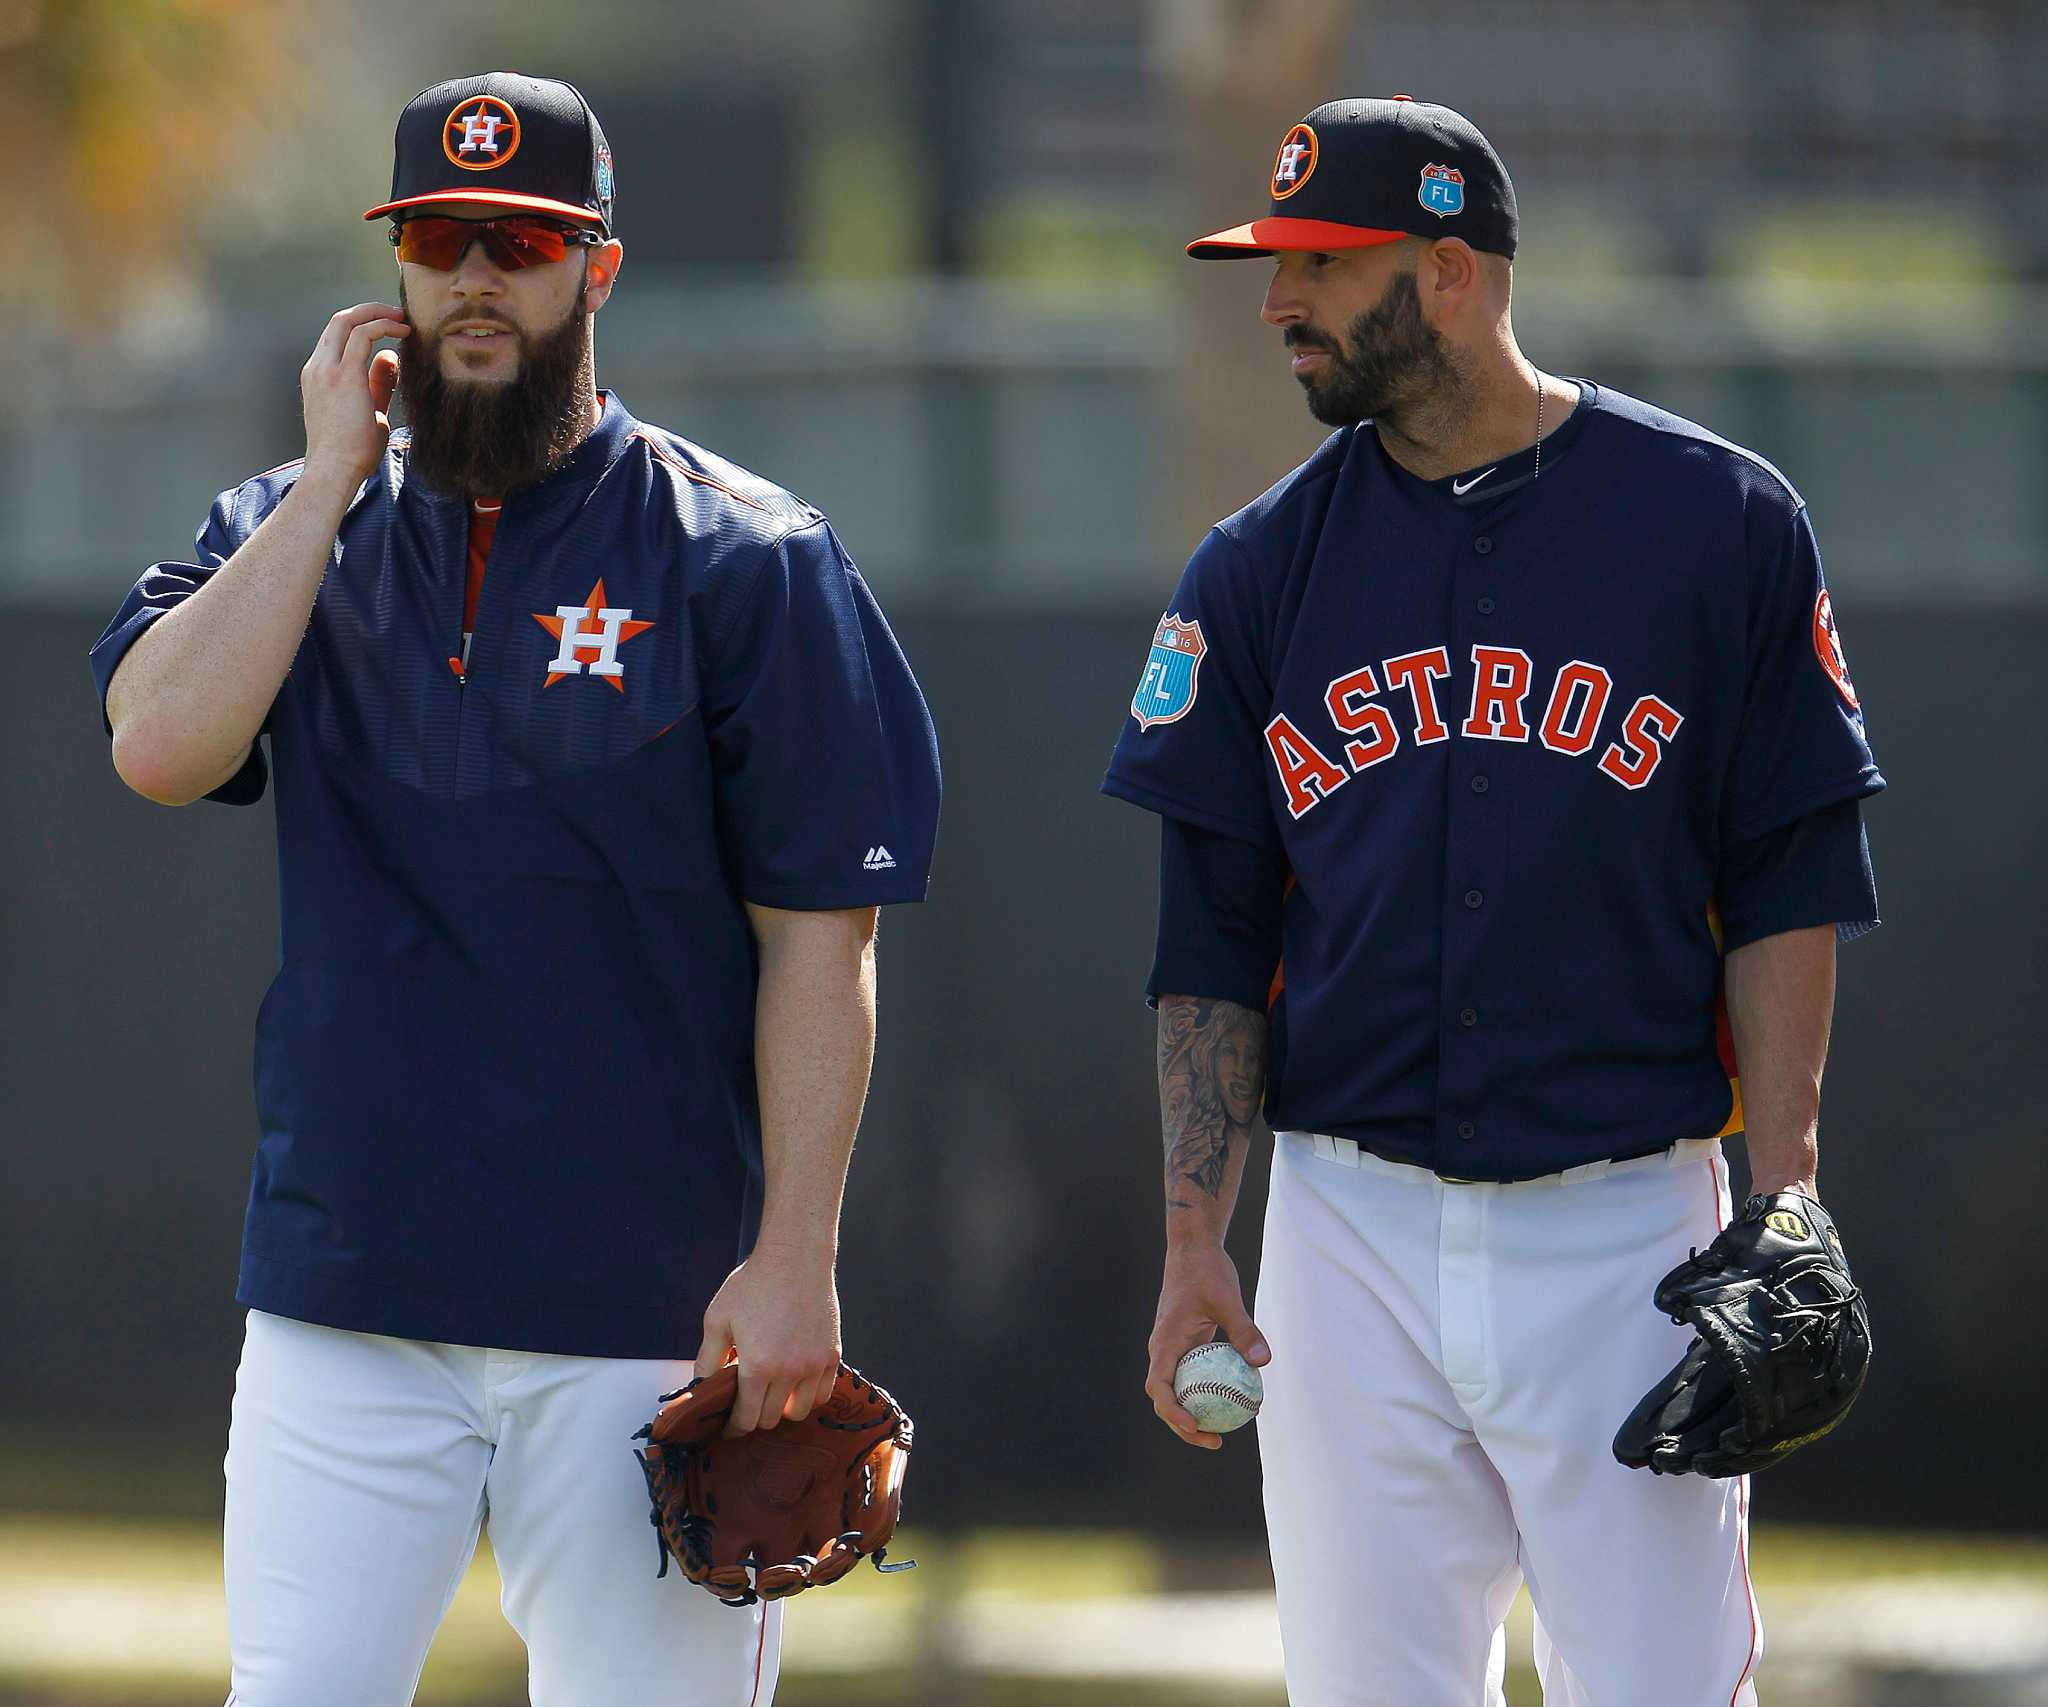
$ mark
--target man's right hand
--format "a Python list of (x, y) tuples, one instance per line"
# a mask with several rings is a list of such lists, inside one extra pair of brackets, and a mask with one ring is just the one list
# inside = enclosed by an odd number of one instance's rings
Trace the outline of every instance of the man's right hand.
[(300, 373), (307, 446), (307, 474), (334, 480), (351, 492), (375, 471), (385, 454), (391, 430), (387, 412), (398, 380), (399, 360), (396, 350), (372, 350), (379, 341), (406, 337), (411, 329), (400, 309), (389, 304), (367, 303), (342, 310), (332, 317)]
[(1149, 1365), (1144, 1388), (1161, 1420), (1189, 1444), (1214, 1450), (1222, 1445), (1220, 1435), (1201, 1430), (1192, 1416), (1173, 1398), (1173, 1372), (1185, 1352), (1214, 1338), (1218, 1329), (1249, 1363), (1258, 1368), (1270, 1363), (1271, 1352), (1245, 1307), (1236, 1267), (1220, 1244), (1198, 1243), (1169, 1245), (1155, 1323), (1148, 1344)]

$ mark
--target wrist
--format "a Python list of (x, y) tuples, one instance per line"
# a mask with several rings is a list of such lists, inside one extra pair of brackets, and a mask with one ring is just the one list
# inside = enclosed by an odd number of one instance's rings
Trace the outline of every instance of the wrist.
[(332, 510), (337, 521), (370, 473), (356, 470), (331, 459), (309, 454), (293, 490), (305, 494), (306, 500)]
[(1782, 1192), (1793, 1192), (1818, 1201), (1815, 1171), (1809, 1170), (1803, 1174), (1787, 1175), (1781, 1171), (1760, 1173), (1752, 1172), (1751, 1194), (1761, 1196), (1774, 1196)]
[(764, 1220), (749, 1256), (766, 1256), (829, 1275), (836, 1268), (837, 1246), (837, 1227), (822, 1230), (812, 1226), (772, 1223)]
[(1797, 1191), (1814, 1197), (1818, 1165), (1817, 1129), (1811, 1125), (1788, 1132), (1774, 1124), (1761, 1133), (1752, 1130), (1744, 1135), (1752, 1193), (1769, 1196), (1781, 1191)]

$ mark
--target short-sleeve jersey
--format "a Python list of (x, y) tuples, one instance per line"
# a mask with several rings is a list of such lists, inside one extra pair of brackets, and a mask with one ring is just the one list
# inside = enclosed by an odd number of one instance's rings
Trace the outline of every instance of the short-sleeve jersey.
[(1453, 1177), (1520, 1179), (1740, 1128), (1740, 1101), (1723, 1008), (1715, 887), (1724, 852), (1825, 807), (1881, 789), (1803, 500), (1769, 463), (1689, 422), (1581, 380), (1581, 403), (1541, 448), (1460, 476), (1425, 482), (1389, 459), (1370, 424), (1337, 431), (1307, 463), (1204, 539), (1158, 626), (1103, 788), (1143, 808), (1283, 855), (1282, 959), (1273, 976), (1267, 1113), (1274, 1127), (1342, 1135)]
[[(690, 1356), (709, 1297), (752, 1243), (762, 1196), (761, 1138), (753, 1057), (757, 958), (744, 903), (817, 911), (923, 899), (940, 804), (937, 740), (917, 684), (875, 601), (822, 516), (778, 488), (634, 418), (608, 395), (599, 426), (553, 477), (505, 500), (463, 663), (468, 506), (409, 477), (403, 434), (347, 511), (303, 642), (264, 724), (276, 793), (283, 959), (257, 1017), (255, 1080), (259, 1129), (237, 1297), (254, 1308), (338, 1327), (422, 1339), (591, 1355)], [(160, 563), (144, 575), (92, 653), (101, 692), (145, 625), (200, 588), (280, 503), (302, 469), (293, 463), (220, 496), (189, 563)], [(254, 801), (267, 780), (261, 745), (217, 797)]]

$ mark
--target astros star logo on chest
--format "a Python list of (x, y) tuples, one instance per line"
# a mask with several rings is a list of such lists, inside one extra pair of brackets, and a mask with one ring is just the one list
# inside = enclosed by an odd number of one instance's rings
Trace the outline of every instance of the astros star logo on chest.
[(558, 640), (558, 651), (549, 664), (543, 688), (551, 687), (567, 676), (586, 673), (606, 680), (614, 690), (623, 694), (623, 666), (617, 655), (621, 645), (656, 626), (653, 622), (632, 620), (632, 609), (608, 606), (604, 584), (600, 577), (583, 605), (559, 605), (553, 614), (532, 613), (534, 620)]

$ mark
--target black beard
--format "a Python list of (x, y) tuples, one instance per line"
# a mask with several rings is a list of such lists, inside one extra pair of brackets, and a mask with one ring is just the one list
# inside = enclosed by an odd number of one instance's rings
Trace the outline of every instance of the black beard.
[(440, 370), (440, 335), (429, 337), (415, 327), (401, 346), (399, 393), (411, 430), (411, 470), (432, 489), (467, 497), (499, 498), (542, 481), (564, 464), (589, 432), (596, 412), (589, 319), (574, 306), (560, 325), (533, 338), (514, 328), (521, 360), (512, 380), (495, 383), (446, 378)]
[(1423, 319), (1415, 271), (1394, 275), (1378, 304), (1349, 322), (1343, 349), (1320, 334), (1290, 327), (1284, 341), (1290, 349), (1308, 348), (1324, 352), (1328, 358), (1321, 373), (1300, 376), (1312, 415), (1325, 425), (1342, 428), (1368, 419), (1397, 420), (1419, 404), (1446, 399), (1461, 391), (1464, 373), (1442, 335)]

